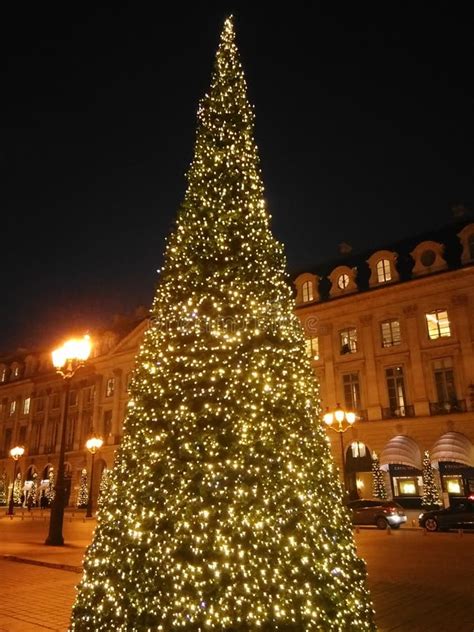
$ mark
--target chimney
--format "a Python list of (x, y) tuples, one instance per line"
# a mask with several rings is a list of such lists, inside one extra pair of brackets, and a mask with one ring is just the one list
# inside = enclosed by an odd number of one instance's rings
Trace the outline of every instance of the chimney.
[(451, 208), (452, 213), (454, 218), (458, 219), (463, 217), (467, 214), (467, 210), (462, 202), (459, 204), (453, 205)]
[(347, 255), (351, 253), (352, 251), (352, 246), (349, 244), (345, 242), (341, 242), (338, 246), (339, 252), (342, 255)]

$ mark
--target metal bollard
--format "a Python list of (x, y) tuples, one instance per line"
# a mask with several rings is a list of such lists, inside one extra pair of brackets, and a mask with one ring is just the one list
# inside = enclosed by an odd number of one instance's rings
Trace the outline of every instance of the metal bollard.
[(392, 535), (392, 530), (390, 526), (391, 525), (387, 525), (386, 531), (387, 535)]
[(463, 529), (459, 529), (458, 532), (459, 537), (463, 537)]

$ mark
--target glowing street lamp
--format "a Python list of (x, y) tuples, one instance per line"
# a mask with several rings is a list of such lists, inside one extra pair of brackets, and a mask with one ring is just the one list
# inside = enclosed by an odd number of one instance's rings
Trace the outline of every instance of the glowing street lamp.
[(13, 482), (9, 502), (9, 506), (7, 514), (13, 516), (14, 514), (14, 492), (17, 473), (17, 467), (18, 461), (23, 455), (25, 451), (23, 447), (17, 446), (10, 450), (10, 455), (14, 460)]
[(357, 417), (355, 413), (351, 411), (346, 411), (340, 407), (340, 404), (337, 404), (336, 409), (332, 411), (327, 410), (323, 417), (323, 420), (328, 427), (339, 433), (342, 465), (342, 476), (344, 487), (346, 489), (346, 481), (345, 458), (343, 438), (343, 433), (353, 426), (357, 419)]
[(90, 486), (87, 507), (86, 517), (92, 517), (93, 502), (92, 499), (93, 485), (94, 465), (94, 461), (95, 453), (101, 448), (103, 444), (103, 440), (101, 438), (93, 436), (86, 443), (86, 447), (92, 456), (91, 469), (90, 482)]
[(52, 505), (50, 517), (49, 532), (45, 545), (61, 546), (65, 543), (62, 532), (66, 493), (64, 470), (65, 456), (65, 448), (67, 433), (67, 424), (70, 386), (71, 380), (78, 369), (83, 366), (90, 354), (92, 346), (89, 336), (85, 336), (81, 339), (70, 339), (59, 348), (52, 352), (52, 362), (57, 371), (64, 379), (64, 399), (62, 417), (62, 426), (57, 478), (55, 486), (55, 495)]

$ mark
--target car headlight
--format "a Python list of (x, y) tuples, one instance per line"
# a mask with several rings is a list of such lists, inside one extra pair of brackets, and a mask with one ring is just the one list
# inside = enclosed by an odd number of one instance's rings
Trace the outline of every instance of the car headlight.
[(424, 515), (425, 514), (421, 513), (418, 518), (420, 521), (423, 517)]

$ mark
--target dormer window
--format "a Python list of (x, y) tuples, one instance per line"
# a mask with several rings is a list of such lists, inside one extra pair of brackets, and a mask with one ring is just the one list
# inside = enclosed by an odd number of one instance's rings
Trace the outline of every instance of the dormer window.
[(465, 226), (458, 234), (462, 247), (462, 251), (461, 260), (463, 264), (471, 263), (474, 262), (474, 224), (472, 223)]
[(352, 268), (346, 265), (341, 265), (332, 270), (328, 277), (331, 284), (330, 293), (330, 298), (348, 294), (357, 291), (357, 285), (355, 280), (357, 273), (357, 268)]
[(338, 279), (337, 283), (338, 287), (342, 290), (347, 288), (349, 284), (350, 280), (349, 276), (346, 274), (341, 274)]
[(419, 276), (436, 272), (437, 272), (448, 267), (443, 255), (444, 249), (444, 245), (440, 243), (432, 241), (425, 241), (417, 245), (411, 253), (410, 253), (415, 262), (412, 272), (413, 276)]
[(1, 370), (0, 368), (0, 383), (4, 383), (6, 382), (7, 374), (7, 370), (4, 366)]
[(314, 297), (313, 293), (313, 289), (311, 281), (308, 280), (303, 283), (302, 288), (302, 292), (303, 302), (308, 302), (313, 301)]
[(311, 273), (303, 273), (294, 280), (296, 291), (296, 301), (297, 305), (313, 302), (319, 300), (319, 295), (318, 290), (320, 277)]
[(389, 250), (380, 250), (373, 253), (367, 260), (370, 270), (369, 287), (375, 287), (384, 284), (399, 281), (399, 276), (396, 265), (397, 257), (397, 253)]
[(390, 261), (387, 259), (381, 259), (376, 263), (377, 275), (377, 279), (379, 283), (386, 283), (392, 279)]

